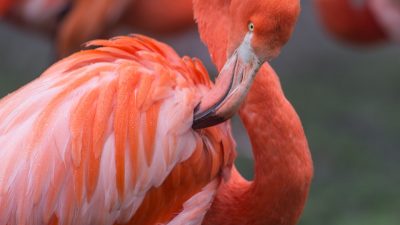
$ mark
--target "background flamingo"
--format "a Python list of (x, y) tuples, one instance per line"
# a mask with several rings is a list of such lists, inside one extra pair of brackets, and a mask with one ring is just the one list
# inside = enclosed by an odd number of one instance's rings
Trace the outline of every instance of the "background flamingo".
[[(300, 1), (230, 2), (195, 1), (194, 7), (202, 37), (209, 47), (220, 74), (213, 87), (203, 67), (197, 60), (179, 57), (167, 46), (143, 36), (121, 37), (109, 41), (99, 40), (90, 43), (100, 48), (80, 52), (57, 63), (34, 81), (0, 101), (0, 143), (3, 163), (0, 167), (1, 189), (0, 216), (2, 224), (161, 224), (296, 224), (305, 204), (312, 174), (312, 167), (306, 139), (298, 116), (284, 96), (275, 73), (265, 61), (277, 56), (291, 34), (300, 9)], [(240, 106), (257, 74), (254, 85), (240, 113), (251, 137), (256, 163), (256, 178), (252, 183), (245, 180), (231, 167), (235, 156), (229, 123), (208, 128), (230, 118)], [(227, 35), (212, 35), (222, 31)]]
[(0, 0), (0, 15), (6, 19), (27, 28), (38, 30), (56, 37), (56, 43), (57, 53), (59, 57), (65, 56), (79, 49), (83, 43), (93, 38), (109, 36), (115, 31), (118, 26), (127, 26), (136, 31), (143, 32), (150, 34), (159, 34), (172, 33), (184, 28), (186, 28), (194, 24), (192, 10), (192, 5), (191, 0), (178, 0), (174, 1), (162, 0), (151, 1), (143, 0), (123, 0), (119, 1), (105, 0), (52, 0), (48, 1), (36, 0), (18, 0), (14, 1), (6, 0)]
[(383, 41), (400, 42), (400, 3), (396, 0), (365, 0), (361, 1), (343, 0), (314, 0), (315, 5), (322, 22), (326, 29), (333, 35), (340, 40), (356, 44), (370, 44), (379, 43)]

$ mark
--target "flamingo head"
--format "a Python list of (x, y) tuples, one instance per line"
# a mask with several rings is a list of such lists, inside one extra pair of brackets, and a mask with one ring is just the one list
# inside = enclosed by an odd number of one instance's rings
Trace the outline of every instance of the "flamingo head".
[(300, 0), (273, 0), (253, 1), (233, 0), (231, 7), (232, 20), (230, 24), (229, 23), (227, 54), (230, 55), (244, 42), (249, 41), (250, 43), (248, 51), (252, 51), (261, 62), (274, 58), (279, 54), (281, 48), (289, 40), (298, 17), (300, 10)]
[[(203, 5), (212, 0), (206, 0), (201, 4), (195, 0), (194, 8), (202, 37), (208, 46), (212, 57), (220, 70), (215, 86), (204, 96), (195, 111), (193, 128), (202, 128), (220, 123), (232, 117), (238, 110), (249, 90), (258, 70), (263, 63), (277, 56), (285, 43), (289, 40), (300, 11), (300, 0), (261, 0), (257, 1), (235, 0), (226, 1), (220, 0), (214, 0), (219, 3), (213, 8), (209, 8), (209, 18), (202, 11), (207, 7)], [(224, 16), (220, 14), (220, 18), (212, 25), (208, 24), (209, 20), (215, 20), (212, 10), (221, 10), (222, 13), (229, 13)], [(218, 7), (225, 7), (225, 9), (218, 9)], [(214, 35), (211, 37), (206, 35)], [(224, 60), (224, 64), (220, 63)]]

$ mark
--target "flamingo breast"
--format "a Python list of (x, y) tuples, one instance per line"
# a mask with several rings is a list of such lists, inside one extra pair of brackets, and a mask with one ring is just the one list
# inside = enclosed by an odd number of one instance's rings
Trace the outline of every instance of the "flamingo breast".
[(185, 57), (181, 59), (170, 47), (143, 36), (136, 36), (94, 41), (89, 45), (101, 47), (77, 53), (55, 64), (37, 79), (0, 101), (0, 188), (0, 224), (113, 224), (117, 223), (142, 224), (177, 224), (186, 220), (190, 224), (200, 224), (202, 219), (212, 200), (220, 179), (221, 170), (230, 167), (235, 156), (233, 141), (228, 123), (198, 131), (192, 130), (193, 112), (203, 93), (212, 86), (205, 69), (199, 61)]

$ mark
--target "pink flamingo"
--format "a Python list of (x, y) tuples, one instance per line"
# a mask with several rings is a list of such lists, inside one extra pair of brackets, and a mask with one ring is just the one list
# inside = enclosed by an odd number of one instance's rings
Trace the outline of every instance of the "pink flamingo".
[[(216, 225), (295, 225), (301, 215), (309, 190), (312, 173), (312, 161), (300, 119), (283, 94), (278, 78), (266, 61), (277, 56), (282, 46), (288, 41), (300, 11), (300, 0), (231, 1), (194, 0), (194, 11), (202, 38), (207, 45), (220, 73), (215, 85), (211, 82), (205, 69), (197, 59), (181, 58), (168, 46), (143, 36), (119, 37), (109, 40), (96, 40), (88, 44), (97, 48), (79, 52), (53, 65), (37, 79), (0, 101), (0, 220), (0, 224), (144, 224), (193, 225), (197, 224)], [(240, 115), (249, 134), (255, 159), (255, 180), (248, 181), (241, 177), (233, 165), (235, 157), (234, 143), (227, 120), (240, 108)]]

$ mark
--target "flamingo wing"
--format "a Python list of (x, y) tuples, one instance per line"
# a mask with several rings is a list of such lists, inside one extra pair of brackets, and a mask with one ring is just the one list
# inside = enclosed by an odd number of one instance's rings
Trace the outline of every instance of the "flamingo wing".
[(169, 47), (143, 36), (136, 36), (94, 41), (88, 45), (99, 47), (77, 53), (55, 64), (37, 79), (0, 101), (0, 224), (123, 224), (200, 224), (219, 184), (222, 169), (230, 167), (235, 156), (233, 141), (228, 123), (197, 131), (192, 130), (193, 112), (201, 97), (212, 85), (202, 64), (197, 59), (181, 58)]

